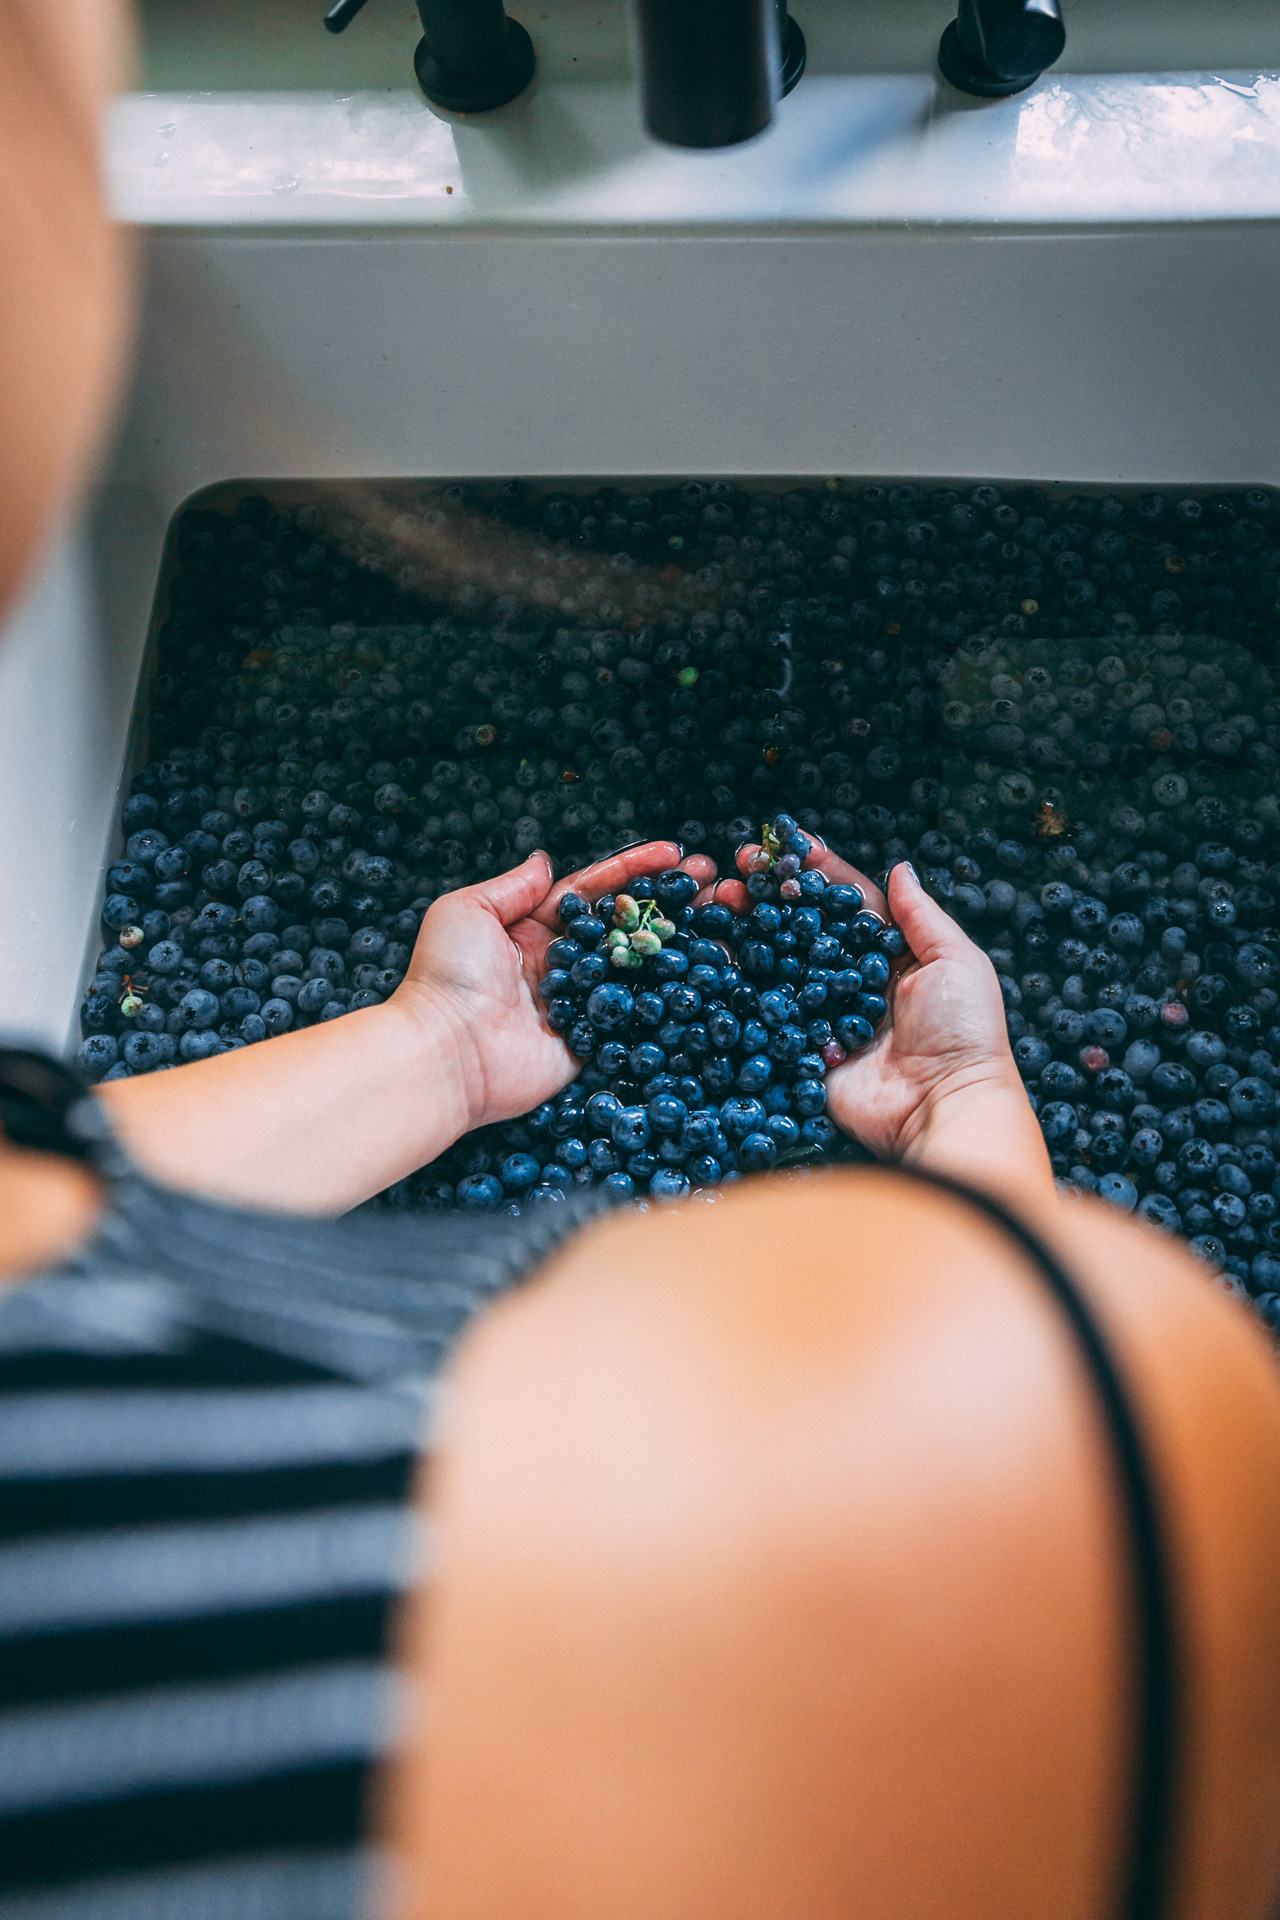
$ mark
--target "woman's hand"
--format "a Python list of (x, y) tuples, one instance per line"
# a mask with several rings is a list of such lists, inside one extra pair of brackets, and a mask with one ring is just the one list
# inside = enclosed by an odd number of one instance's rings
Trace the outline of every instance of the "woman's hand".
[(444, 1021), (471, 1109), (465, 1130), (525, 1113), (574, 1079), (581, 1065), (560, 1037), (547, 1026), (537, 988), (546, 967), (546, 950), (559, 931), (556, 917), (559, 900), (571, 890), (593, 902), (603, 894), (623, 890), (631, 879), (681, 865), (704, 886), (715, 876), (714, 862), (702, 855), (681, 861), (678, 845), (660, 841), (629, 848), (554, 885), (548, 856), (537, 852), (511, 872), (440, 897), (424, 918), (407, 977), (394, 998), (412, 1011), (424, 1011), (430, 1022)]
[[(835, 1069), (828, 1079), (828, 1111), (835, 1122), (883, 1157), (912, 1163), (987, 1187), (1030, 1184), (1051, 1188), (1052, 1176), (1044, 1143), (1010, 1050), (1001, 994), (990, 959), (926, 893), (910, 865), (899, 863), (888, 875), (888, 904), (907, 941), (911, 957), (894, 973), (890, 1016), (870, 1046)], [(848, 871), (828, 853), (818, 861), (835, 878), (846, 879)]]
[[(869, 1047), (832, 1070), (827, 1079), (827, 1109), (832, 1120), (882, 1158), (917, 1165), (993, 1190), (1052, 1192), (1052, 1175), (1046, 1148), (1011, 1054), (999, 986), (990, 960), (926, 893), (907, 863), (894, 866), (888, 878), (888, 898), (863, 875), (824, 848), (816, 848), (805, 864), (820, 870), (831, 880), (859, 886), (871, 910), (893, 917), (907, 940), (911, 956), (896, 967), (890, 989), (890, 1015)], [(743, 911), (748, 905), (741, 883), (727, 882), (717, 892)], [(754, 849), (747, 848), (738, 858), (744, 869)]]
[[(671, 842), (629, 848), (556, 886), (546, 855), (534, 855), (515, 871), (441, 897), (424, 918), (407, 978), (387, 1002), (170, 1071), (104, 1084), (99, 1090), (126, 1145), (145, 1168), (168, 1185), (250, 1207), (317, 1214), (341, 1213), (430, 1162), (472, 1128), (527, 1111), (571, 1081), (580, 1065), (544, 1022), (537, 991), (561, 896), (571, 888), (594, 900), (641, 874), (677, 865), (681, 850)], [(681, 863), (704, 886), (716, 871), (711, 860), (696, 856)]]

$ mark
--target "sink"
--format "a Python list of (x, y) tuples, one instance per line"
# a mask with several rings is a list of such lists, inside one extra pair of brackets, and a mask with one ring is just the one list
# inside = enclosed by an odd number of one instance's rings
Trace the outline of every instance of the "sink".
[(1079, 0), (1068, 8), (1068, 57), (1024, 96), (975, 104), (943, 89), (929, 65), (947, 5), (805, 6), (811, 70), (764, 137), (740, 149), (695, 155), (654, 148), (640, 133), (621, 5), (524, 8), (542, 63), (532, 93), (483, 121), (438, 116), (405, 84), (415, 19), (403, 0), (374, 0), (340, 41), (324, 35), (310, 4), (166, 3), (147, 7), (138, 90), (117, 102), (107, 139), (115, 205), (144, 232), (145, 291), (134, 380), (93, 512), (58, 541), (38, 571), (0, 666), (0, 772), (10, 829), (0, 863), (5, 890), (21, 904), (0, 945), (0, 975), (11, 1022), (65, 1047), (88, 960), (166, 530), (183, 501), (223, 481), (725, 474), (1038, 481), (1085, 487), (1204, 487), (1278, 482), (1280, 273), (1280, 17), (1250, 0), (1192, 7)]

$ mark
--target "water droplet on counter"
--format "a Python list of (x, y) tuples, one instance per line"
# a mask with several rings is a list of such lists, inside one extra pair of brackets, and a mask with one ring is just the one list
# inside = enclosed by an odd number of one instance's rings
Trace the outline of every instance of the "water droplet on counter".
[(160, 127), (159, 133), (162, 138), (170, 138), (177, 132), (177, 123), (170, 122)]
[(281, 195), (291, 193), (297, 190), (301, 183), (297, 176), (285, 175), (277, 179), (272, 186), (272, 192)]

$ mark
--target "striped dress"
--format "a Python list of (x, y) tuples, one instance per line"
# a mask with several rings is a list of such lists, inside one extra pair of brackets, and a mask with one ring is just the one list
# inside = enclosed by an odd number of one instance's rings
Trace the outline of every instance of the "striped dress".
[(333, 1225), (239, 1214), (163, 1191), (133, 1171), (111, 1141), (96, 1101), (66, 1103), (64, 1135), (98, 1168), (107, 1201), (90, 1245), (58, 1270), (0, 1291), (0, 1920), (354, 1920), (367, 1909), (377, 1869), (364, 1824), (368, 1779), (394, 1728), (394, 1683), (388, 1653), (392, 1608), (415, 1568), (411, 1497), (416, 1458), (429, 1429), (433, 1379), (459, 1332), (479, 1308), (534, 1267), (582, 1210), (568, 1205), (530, 1219), (358, 1216)]

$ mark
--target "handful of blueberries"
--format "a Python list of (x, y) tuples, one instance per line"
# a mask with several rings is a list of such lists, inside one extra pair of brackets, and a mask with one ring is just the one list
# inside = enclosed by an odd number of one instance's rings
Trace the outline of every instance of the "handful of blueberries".
[[(802, 869), (813, 843), (782, 813), (767, 827), (747, 883), (752, 909), (742, 917), (714, 898), (695, 905), (698, 883), (679, 868), (633, 882), (630, 891), (590, 902), (570, 892), (560, 900), (561, 935), (550, 944), (540, 992), (549, 1022), (583, 1063), (581, 1074), (557, 1099), (493, 1133), (509, 1150), (494, 1170), (462, 1172), (452, 1197), (464, 1208), (555, 1203), (573, 1186), (603, 1184), (612, 1194), (670, 1199), (772, 1167), (827, 1161), (855, 1153), (826, 1116), (825, 1074), (870, 1043), (886, 1015), (891, 962), (906, 950), (901, 932), (866, 907), (858, 886), (829, 883), (820, 872)], [(475, 1138), (453, 1151), (465, 1163)]]

